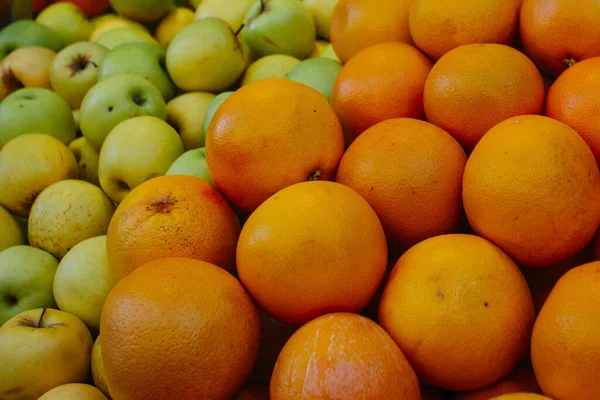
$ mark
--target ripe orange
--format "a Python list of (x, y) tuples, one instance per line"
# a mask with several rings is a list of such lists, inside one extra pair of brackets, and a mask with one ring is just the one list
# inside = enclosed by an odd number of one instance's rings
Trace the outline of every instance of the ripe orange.
[(427, 238), (454, 231), (458, 228), (462, 212), (462, 177), (467, 157), (460, 145), (448, 133), (434, 125), (420, 120), (404, 118), (384, 121), (368, 129), (355, 140), (345, 153), (339, 166), (336, 181), (352, 188), (362, 195), (373, 208), (377, 214), (389, 239), (394, 243), (405, 249)]
[(271, 400), (330, 399), (352, 399), (375, 400), (388, 399), (421, 400), (419, 383), (413, 370), (399, 348), (382, 328), (371, 320), (356, 314), (344, 313), (337, 313), (322, 316), (304, 325), (295, 333), (284, 347), (278, 358), (270, 385)]
[(409, 10), (409, 29), (415, 44), (425, 53), (434, 59), (438, 59), (449, 51), (461, 45), (477, 43), (494, 43), (507, 44), (511, 43), (517, 31), (520, 0), (508, 0), (504, 1), (490, 0), (461, 0), (453, 3), (451, 8), (445, 0), (413, 0)]
[(325, 97), (315, 90), (303, 84), (285, 78), (273, 78), (259, 81), (239, 89), (219, 107), (208, 129), (206, 147), (206, 158), (213, 179), (217, 186), (232, 202), (245, 211), (251, 212), (265, 200), (279, 190), (299, 182), (314, 180), (332, 180), (344, 150), (343, 136), (339, 121)]
[(339, 0), (332, 16), (330, 32), (330, 40), (339, 59), (345, 63), (358, 52), (372, 45), (385, 42), (395, 42), (412, 43), (408, 25), (408, 15), (410, 0)]
[(495, 397), (489, 400), (554, 400), (550, 398), (536, 393), (530, 393), (523, 392), (517, 393), (507, 394)]
[(206, 262), (183, 258), (163, 258), (152, 261), (137, 269), (116, 284), (105, 302), (101, 319), (102, 344), (101, 351), (108, 387), (112, 397), (119, 400), (186, 399), (231, 399), (241, 388), (250, 373), (257, 354), (260, 338), (260, 324), (258, 312), (238, 281), (226, 271)]
[(469, 222), (478, 234), (494, 242), (521, 265), (535, 267), (548, 266), (562, 261), (581, 251), (591, 240), (598, 229), (600, 221), (600, 173), (595, 159), (590, 149), (576, 132), (561, 122), (543, 116), (520, 116), (507, 119), (488, 131), (473, 151), (467, 163), (463, 180), (463, 202)]
[(413, 46), (402, 43), (381, 43), (362, 50), (345, 64), (337, 78), (332, 91), (332, 104), (342, 124), (347, 145), (368, 128), (387, 119), (406, 117), (420, 119), (423, 115), (423, 89), (432, 64), (420, 51)]
[(241, 281), (256, 302), (270, 315), (285, 323), (299, 325), (326, 313), (342, 311), (359, 312), (363, 310), (377, 291), (385, 272), (387, 261), (387, 246), (384, 232), (375, 212), (363, 198), (353, 190), (341, 184), (332, 182), (305, 182), (283, 189), (263, 203), (249, 218), (242, 229), (237, 248), (237, 270)]
[(439, 236), (423, 241), (407, 251), (396, 264), (386, 285), (380, 304), (379, 321), (399, 346), (422, 381), (428, 384), (449, 390), (462, 391), (478, 389), (494, 383), (509, 373), (526, 352), (534, 319), (533, 303), (525, 279), (513, 261), (496, 246), (484, 239), (473, 235), (452, 234)]
[(524, 54), (508, 46), (500, 44), (472, 44), (458, 47), (448, 52), (437, 61), (427, 79), (424, 92), (424, 110), (428, 121), (444, 129), (460, 142), (467, 151), (471, 151), (484, 134), (495, 125), (510, 117), (527, 114), (539, 114), (543, 112), (545, 92), (543, 79), (536, 67)]
[(596, 160), (600, 161), (600, 116), (597, 112), (600, 108), (600, 57), (595, 57), (577, 63), (560, 75), (549, 90), (546, 102), (545, 114), (549, 117), (556, 119), (570, 126), (580, 134), (594, 153)]
[(534, 373), (528, 369), (522, 367), (518, 367), (505, 378), (494, 384), (485, 388), (460, 394), (452, 400), (488, 400), (491, 398), (505, 394), (524, 392), (542, 393), (537, 383)]
[(154, 259), (165, 257), (188, 257), (213, 263), (223, 268), (233, 270), (235, 263), (235, 248), (240, 229), (238, 220), (226, 199), (212, 186), (204, 180), (189, 176), (178, 176), (174, 175), (154, 178), (135, 188), (119, 205), (109, 225), (107, 236), (107, 253), (109, 266), (115, 279), (119, 280), (140, 266)]
[(569, 67), (575, 63), (591, 57), (600, 56), (600, 8), (597, 0), (524, 0), (520, 11), (520, 34), (525, 51), (536, 64), (547, 73), (555, 77), (559, 75)]
[(570, 270), (559, 280), (550, 294), (539, 315), (534, 327), (531, 344), (532, 361), (538, 381), (544, 393), (555, 399), (591, 400), (600, 398), (600, 386), (597, 381), (600, 374), (600, 315), (597, 308), (600, 303), (600, 262), (593, 262)]

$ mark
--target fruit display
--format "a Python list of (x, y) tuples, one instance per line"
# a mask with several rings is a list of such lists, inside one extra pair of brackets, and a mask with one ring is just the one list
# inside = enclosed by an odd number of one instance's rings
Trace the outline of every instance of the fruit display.
[(32, 15), (0, 26), (0, 400), (600, 400), (600, 0), (35, 0), (31, 0)]

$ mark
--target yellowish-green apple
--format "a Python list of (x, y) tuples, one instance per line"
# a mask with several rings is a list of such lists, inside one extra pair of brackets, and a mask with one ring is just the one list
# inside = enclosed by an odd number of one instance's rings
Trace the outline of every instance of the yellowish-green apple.
[(130, 118), (116, 126), (109, 134), (100, 152), (99, 165), (99, 175), (101, 186), (109, 197), (116, 203), (120, 203), (130, 191), (144, 182), (152, 178), (164, 175), (173, 162), (184, 152), (184, 147), (181, 139), (177, 132), (167, 123), (159, 118), (148, 116)]
[(44, 133), (56, 138), (66, 145), (76, 138), (76, 128), (71, 109), (66, 101), (59, 95), (49, 89), (39, 88), (22, 88), (12, 93), (0, 102), (0, 149), (4, 146), (8, 141), (20, 135), (28, 133)]
[(334, 9), (337, 4), (338, 0), (302, 0), (305, 5), (311, 13), (314, 19), (318, 38), (329, 40), (329, 33)]
[(35, 400), (52, 388), (68, 383), (84, 382), (89, 375), (93, 343), (91, 335), (84, 323), (76, 317), (66, 312), (49, 308), (29, 310), (16, 315), (0, 327), (0, 388), (0, 399), (5, 400)]
[(52, 255), (40, 249), (24, 245), (20, 245), (11, 247), (0, 252), (0, 326), (14, 316), (25, 311), (45, 306), (50, 307), (56, 307), (52, 290), (53, 282), (58, 263)]
[(106, 234), (110, 220), (115, 210), (114, 205), (100, 188), (88, 182), (80, 180), (64, 180), (51, 185), (43, 190), (34, 202), (29, 216), (28, 227), (28, 237), (30, 245), (43, 249), (53, 255), (58, 259), (62, 259), (69, 250), (79, 243), (86, 239)]
[(4, 207), (0, 205), (0, 226), (3, 229), (0, 229), (0, 252), (10, 247), (26, 244), (24, 233), (21, 226), (13, 215), (8, 212)]
[(38, 400), (107, 400), (107, 397), (97, 388), (90, 385), (79, 383), (71, 383), (55, 387), (41, 396)]
[(91, 369), (93, 381), (96, 387), (102, 391), (106, 396), (110, 397), (109, 390), (108, 390), (101, 351), (101, 335), (98, 335), (94, 343), (92, 352), (91, 361)]
[(136, 21), (145, 22), (154, 22), (165, 16), (173, 7), (174, 1), (172, 0), (110, 0), (110, 3), (113, 9), (119, 14), (125, 17)]
[(56, 32), (62, 40), (64, 45), (68, 45), (76, 42), (87, 41), (92, 33), (93, 27), (82, 10), (76, 5), (70, 2), (58, 2), (49, 5), (40, 12), (36, 18), (36, 22), (49, 28)]
[(216, 96), (214, 94), (205, 92), (194, 92), (181, 95), (173, 99), (167, 105), (167, 122), (177, 130), (183, 142), (185, 151), (199, 148), (204, 146), (203, 123), (207, 108)]
[(72, 112), (73, 117), (76, 127), (78, 137), (79, 136), (80, 136), (81, 131), (80, 130), (80, 110), (78, 109), (73, 109)]
[(227, 100), (234, 92), (232, 91), (227, 91), (221, 93), (214, 98), (208, 106), (204, 117), (203, 124), (203, 138), (205, 144), (206, 142), (207, 136), (210, 124), (216, 112), (226, 99)]
[(138, 75), (150, 81), (161, 93), (166, 102), (174, 97), (176, 89), (166, 70), (165, 61), (165, 50), (155, 45), (147, 43), (135, 42), (133, 43), (127, 43), (117, 46), (104, 56), (99, 65), (98, 74), (98, 78), (100, 81), (116, 75), (129, 74)]
[(71, 313), (81, 319), (93, 333), (98, 333), (102, 307), (107, 296), (114, 285), (114, 281), (108, 265), (106, 250), (106, 236), (102, 235), (84, 240), (76, 245), (63, 257), (58, 266), (54, 280), (53, 291), (56, 303), (61, 310)]
[(154, 31), (154, 36), (159, 43), (165, 48), (167, 48), (172, 39), (186, 26), (193, 22), (195, 15), (193, 11), (186, 7), (178, 7), (173, 10), (164, 18), (163, 18)]
[(196, 19), (211, 17), (216, 17), (222, 19), (229, 24), (233, 31), (237, 31), (243, 24), (245, 16), (255, 1), (256, 0), (230, 0), (226, 2), (219, 0), (204, 0), (196, 9)]
[(190, 5), (195, 9), (196, 9), (202, 4), (204, 0), (189, 0)]
[(330, 101), (334, 84), (342, 68), (342, 63), (328, 58), (317, 57), (307, 59), (301, 62), (288, 73), (287, 78), (304, 84), (311, 87), (319, 92)]
[(79, 179), (86, 181), (100, 187), (98, 175), (99, 152), (89, 142), (85, 137), (79, 137), (69, 144), (68, 148), (70, 149), (74, 156), (77, 163)]
[(329, 58), (336, 61), (341, 62), (335, 51), (332, 44), (330, 43), (324, 48), (319, 56), (325, 58)]
[(204, 91), (217, 93), (227, 89), (237, 81), (247, 66), (249, 57), (246, 45), (240, 41), (234, 32), (226, 22), (219, 18), (210, 17), (197, 20), (182, 29), (172, 40), (167, 50), (166, 60), (168, 72), (177, 86), (186, 91)]
[(318, 40), (315, 42), (315, 46), (312, 51), (308, 58), (320, 57), (323, 52), (327, 47), (330, 43), (328, 41), (322, 40)]
[(94, 28), (90, 36), (89, 40), (94, 41), (108, 31), (117, 28), (133, 28), (144, 32), (149, 33), (148, 29), (143, 25), (135, 21), (133, 21), (115, 14), (110, 13), (99, 16), (91, 20), (91, 22)]
[(206, 160), (205, 147), (190, 150), (182, 154), (171, 166), (165, 175), (186, 175), (198, 177), (208, 182), (212, 185), (215, 186), (214, 182), (210, 174)]
[(112, 129), (121, 122), (136, 116), (152, 116), (165, 120), (167, 116), (166, 104), (162, 95), (158, 89), (146, 79), (138, 75), (122, 74), (107, 78), (99, 82), (89, 90), (82, 102), (80, 110), (80, 128), (83, 135), (99, 151), (104, 141)]
[(64, 45), (62, 40), (55, 31), (30, 19), (19, 19), (0, 30), (0, 61), (15, 49), (26, 46), (39, 46), (48, 48), (56, 52), (60, 50)]
[(50, 71), (50, 80), (53, 90), (58, 94), (64, 98), (72, 109), (78, 109), (85, 95), (97, 82), (98, 66), (103, 58), (108, 52), (107, 48), (97, 43), (91, 42), (77, 42), (66, 47), (60, 51), (54, 59)]
[(140, 42), (152, 44), (160, 47), (160, 44), (147, 32), (131, 27), (119, 27), (107, 31), (93, 40), (95, 42), (104, 46), (110, 50), (124, 43)]
[(51, 64), (56, 55), (54, 51), (45, 47), (35, 46), (25, 46), (17, 49), (11, 52), (0, 64), (0, 101), (13, 92), (23, 87), (42, 88), (51, 89), (49, 74)]
[(16, 215), (24, 217), (29, 215), (32, 204), (40, 192), (47, 187), (56, 182), (67, 179), (75, 179), (78, 175), (77, 164), (75, 158), (67, 146), (51, 136), (44, 134), (24, 134), (8, 142), (0, 151), (0, 204)]
[(285, 78), (288, 73), (301, 62), (299, 59), (288, 55), (280, 54), (273, 54), (261, 58), (251, 64), (245, 72), (240, 85), (245, 86), (263, 79), (272, 78)]

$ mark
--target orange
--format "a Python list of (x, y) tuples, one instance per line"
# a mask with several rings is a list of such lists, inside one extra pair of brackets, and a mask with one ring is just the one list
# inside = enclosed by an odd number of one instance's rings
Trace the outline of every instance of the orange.
[(375, 44), (386, 42), (395, 42), (412, 43), (408, 25), (408, 15), (410, 0), (338, 0), (331, 19), (330, 40), (339, 59), (345, 64), (353, 56), (360, 51)]
[(269, 400), (269, 390), (268, 386), (250, 385), (243, 390), (236, 398), (235, 400)]
[(536, 393), (530, 393), (523, 392), (519, 393), (507, 394), (495, 397), (489, 400), (554, 400), (550, 398)]
[(389, 239), (394, 243), (405, 249), (427, 238), (454, 231), (458, 228), (462, 212), (462, 177), (467, 157), (460, 145), (448, 133), (434, 125), (420, 120), (403, 118), (384, 121), (368, 129), (355, 140), (345, 153), (339, 166), (336, 181), (352, 188), (362, 195), (373, 208), (377, 214)]
[(477, 390), (460, 394), (452, 400), (488, 400), (491, 398), (505, 394), (509, 394), (523, 392), (529, 392), (540, 393), (540, 389), (537, 383), (534, 373), (531, 371), (522, 367), (517, 367), (509, 376), (490, 386)]
[(556, 284), (545, 303), (535, 323), (531, 343), (532, 361), (537, 379), (544, 393), (552, 398), (561, 399), (591, 400), (600, 398), (600, 386), (597, 381), (600, 374), (600, 315), (597, 308), (600, 303), (600, 262), (593, 262), (570, 270)]
[(344, 65), (335, 82), (332, 92), (332, 105), (340, 119), (343, 127), (347, 146), (365, 130), (378, 123), (388, 119), (405, 117), (412, 118), (421, 118), (423, 114), (423, 89), (432, 64), (420, 51), (413, 46), (401, 43), (381, 43), (362, 50)]
[(353, 190), (339, 183), (314, 181), (297, 184), (282, 190), (264, 202), (249, 218), (242, 229), (237, 248), (237, 269), (240, 280), (259, 306), (276, 319), (288, 324), (301, 325), (323, 314), (342, 311), (361, 312), (374, 296), (384, 276), (387, 262), (387, 246), (384, 232), (375, 212), (363, 198)]
[(213, 263), (223, 268), (233, 270), (235, 263), (235, 249), (240, 228), (237, 218), (227, 201), (216, 189), (204, 180), (189, 176), (166, 176), (152, 179), (135, 188), (119, 205), (109, 225), (107, 236), (107, 254), (109, 266), (116, 280), (121, 279), (143, 264), (155, 259), (165, 257), (188, 257)]
[(422, 381), (433, 386), (455, 391), (467, 391), (481, 388), (497, 382), (511, 371), (526, 352), (534, 319), (534, 311), (531, 296), (525, 279), (515, 263), (496, 246), (484, 239), (473, 235), (451, 234), (427, 239), (408, 250), (397, 262), (385, 287), (379, 310), (379, 321), (399, 346)]
[(520, 265), (534, 267), (548, 266), (562, 261), (578, 253), (590, 242), (597, 230), (600, 220), (600, 180), (598, 166), (592, 152), (581, 137), (565, 124), (547, 117), (539, 116), (520, 116), (505, 120), (487, 132), (472, 153), (467, 163), (463, 180), (463, 202), (470, 224), (478, 234), (492, 241), (504, 250)]
[(101, 351), (109, 391), (114, 399), (127, 400), (177, 399), (183, 400), (232, 398), (242, 387), (250, 373), (257, 354), (260, 338), (260, 322), (257, 310), (239, 282), (225, 270), (203, 261), (183, 258), (161, 258), (145, 264), (117, 283), (106, 300), (101, 317), (102, 344)]
[(543, 112), (545, 94), (543, 78), (533, 63), (522, 53), (508, 46), (500, 44), (471, 44), (458, 47), (448, 52), (437, 61), (427, 79), (424, 92), (424, 110), (428, 121), (444, 129), (460, 142), (467, 151), (471, 151), (484, 134), (495, 125), (510, 117), (527, 114), (539, 114)]
[(568, 125), (580, 134), (589, 146), (597, 160), (600, 161), (600, 117), (597, 112), (600, 107), (600, 57), (595, 57), (577, 63), (560, 75), (550, 88), (546, 101), (545, 114), (549, 117), (556, 119)]
[(409, 10), (409, 29), (415, 44), (425, 53), (433, 59), (438, 59), (446, 53), (461, 45), (477, 43), (494, 43), (507, 44), (511, 43), (517, 31), (520, 0), (508, 0), (504, 1), (492, 0), (461, 0), (454, 2), (449, 6), (446, 0), (413, 0)]
[(569, 67), (575, 63), (591, 57), (600, 56), (600, 8), (597, 0), (524, 0), (520, 11), (520, 35), (525, 51), (529, 56), (542, 70), (555, 77), (559, 75)]
[(326, 98), (309, 86), (284, 78), (270, 78), (240, 88), (218, 108), (208, 129), (206, 147), (206, 159), (213, 179), (217, 186), (232, 202), (245, 211), (251, 212), (270, 196), (288, 186), (305, 181), (333, 179), (338, 164), (344, 150), (343, 135), (339, 121)]
[(297, 331), (286, 344), (278, 358), (270, 385), (271, 400), (354, 399), (371, 400), (392, 399), (421, 400), (419, 385), (416, 375), (399, 348), (382, 328), (371, 320), (356, 314), (344, 313), (335, 313), (320, 317), (306, 324)]

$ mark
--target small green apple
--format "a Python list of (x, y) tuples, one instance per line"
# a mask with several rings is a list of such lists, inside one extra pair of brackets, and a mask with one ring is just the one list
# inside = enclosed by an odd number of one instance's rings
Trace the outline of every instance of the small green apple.
[(208, 128), (216, 112), (219, 108), (234, 92), (232, 91), (228, 91), (219, 94), (214, 98), (208, 106), (203, 120), (203, 140), (205, 144), (208, 132)]
[(237, 36), (226, 22), (218, 18), (209, 17), (195, 21), (181, 30), (172, 40), (167, 50), (166, 61), (168, 71), (176, 85), (184, 91), (203, 91), (216, 93), (227, 89), (235, 83), (244, 71), (248, 63), (248, 50), (244, 43), (240, 42)]
[(171, 166), (165, 175), (187, 175), (196, 177), (204, 180), (215, 186), (214, 181), (213, 181), (208, 168), (205, 155), (205, 147), (190, 150), (182, 154)]
[(121, 27), (113, 29), (107, 31), (96, 38), (93, 41), (111, 50), (124, 43), (141, 42), (155, 45), (160, 47), (160, 44), (148, 33), (137, 28), (129, 27)]
[(28, 237), (30, 245), (45, 250), (60, 260), (71, 249), (77, 244), (89, 238), (106, 234), (110, 220), (115, 210), (114, 205), (100, 188), (90, 183), (80, 180), (64, 180), (53, 184), (43, 190), (33, 203), (29, 217), (28, 226)]
[(83, 11), (76, 5), (70, 2), (59, 2), (51, 4), (39, 13), (35, 21), (40, 24), (45, 26), (51, 29), (59, 35), (62, 40), (64, 45), (68, 45), (77, 42), (88, 40), (94, 27), (87, 18)]
[(115, 11), (122, 16), (136, 21), (145, 22), (154, 22), (165, 16), (172, 8), (174, 4), (174, 0), (110, 0), (110, 4)]
[(270, 78), (285, 78), (288, 73), (301, 62), (299, 59), (288, 55), (280, 54), (273, 54), (261, 58), (251, 64), (245, 72), (242, 81), (241, 86), (245, 86), (260, 80)]
[(333, 12), (339, 0), (302, 0), (305, 5), (311, 13), (314, 19), (318, 37), (329, 40), (329, 34)]
[(99, 82), (89, 90), (82, 102), (80, 110), (80, 128), (83, 136), (99, 151), (106, 137), (113, 128), (124, 120), (137, 116), (149, 115), (165, 120), (167, 112), (165, 102), (159, 90), (147, 80), (137, 75), (123, 74), (107, 78)]
[(303, 3), (297, 0), (256, 0), (245, 17), (245, 25), (241, 32), (242, 38), (249, 45), (255, 59), (272, 54), (286, 54), (301, 59), (306, 58), (314, 48), (316, 39), (316, 30), (312, 15)]
[(164, 121), (155, 117), (147, 116), (142, 116), (129, 119), (116, 126), (109, 134), (100, 152), (99, 165), (99, 177), (102, 188), (115, 203), (120, 203), (130, 191), (144, 182), (152, 178), (164, 175), (172, 164), (184, 151), (184, 147), (180, 137), (174, 129)]
[(26, 244), (24, 232), (15, 217), (8, 212), (4, 207), (0, 205), (0, 225), (2, 228), (0, 231), (0, 252), (10, 247)]
[(203, 123), (207, 108), (212, 101), (216, 97), (214, 94), (205, 92), (193, 92), (181, 95), (170, 101), (167, 105), (167, 122), (177, 130), (183, 142), (185, 151), (199, 148), (204, 146)]
[(93, 147), (85, 137), (79, 137), (69, 144), (68, 148), (73, 154), (77, 163), (79, 179), (86, 181), (100, 187), (98, 175), (98, 171), (99, 153), (94, 146)]
[(226, 2), (219, 0), (204, 0), (196, 9), (195, 19), (198, 19), (210, 17), (215, 17), (220, 18), (229, 24), (233, 31), (237, 31), (243, 24), (245, 16), (253, 4), (255, 0), (230, 0)]
[(110, 51), (102, 60), (99, 65), (98, 76), (98, 80), (103, 80), (112, 76), (124, 74), (131, 74), (138, 75), (150, 81), (161, 93), (166, 102), (174, 97), (176, 89), (166, 70), (165, 59), (165, 51), (161, 48), (153, 44), (137, 42), (120, 44)]
[(0, 151), (0, 204), (16, 215), (24, 217), (29, 215), (32, 204), (41, 191), (52, 184), (65, 179), (74, 179), (78, 177), (77, 164), (73, 155), (65, 144), (46, 134), (24, 134), (8, 142)]
[(0, 103), (0, 149), (10, 140), (25, 133), (44, 133), (56, 138), (65, 144), (70, 143), (76, 136), (76, 128), (71, 109), (66, 101), (60, 96), (49, 89), (39, 88), (23, 88), (12, 93)]
[(17, 314), (29, 310), (45, 306), (52, 307), (56, 306), (52, 290), (53, 282), (58, 264), (57, 260), (50, 254), (42, 250), (30, 246), (18, 245), (9, 248), (0, 252), (0, 326)]
[(13, 22), (0, 31), (0, 61), (6, 57), (13, 50), (21, 47), (30, 46), (38, 46), (48, 48), (56, 52), (60, 50), (64, 45), (63, 41), (57, 33), (47, 27), (28, 19), (22, 19)]
[(302, 83), (317, 90), (330, 101), (333, 87), (336, 80), (342, 68), (342, 64), (338, 62), (328, 58), (317, 57), (308, 59), (303, 61), (290, 71), (287, 77), (292, 80)]
[(50, 71), (50, 80), (53, 90), (65, 99), (72, 109), (78, 109), (86, 93), (96, 84), (99, 64), (103, 58), (108, 53), (108, 49), (99, 44), (91, 42), (77, 42), (66, 47), (57, 54), (53, 61)]

